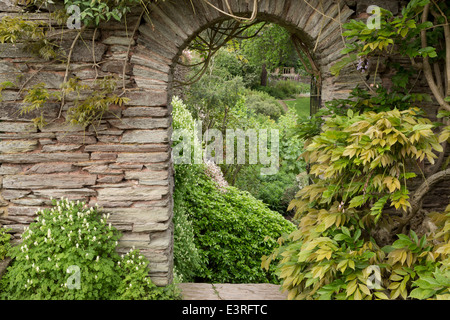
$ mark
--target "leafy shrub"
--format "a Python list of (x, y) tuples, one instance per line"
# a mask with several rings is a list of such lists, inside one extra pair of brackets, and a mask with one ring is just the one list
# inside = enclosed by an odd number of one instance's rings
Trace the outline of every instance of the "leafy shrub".
[(290, 80), (281, 80), (274, 83), (268, 86), (262, 86), (258, 87), (258, 90), (266, 92), (275, 98), (281, 100), (295, 98), (298, 94), (305, 93), (310, 91), (308, 83), (306, 84)]
[(201, 264), (200, 254), (195, 244), (195, 236), (192, 224), (185, 209), (178, 203), (182, 203), (180, 194), (174, 201), (174, 215), (173, 219), (174, 227), (174, 273), (175, 277), (178, 282), (193, 282)]
[[(202, 264), (200, 253), (196, 245), (193, 224), (187, 210), (184, 205), (186, 198), (186, 190), (178, 185), (175, 186), (174, 203), (174, 215), (173, 219), (174, 227), (174, 273), (178, 282), (189, 282), (194, 281), (196, 275)], [(192, 179), (193, 175), (189, 174), (186, 174), (192, 166), (185, 166), (183, 171), (185, 175), (185, 183), (195, 185), (196, 182)], [(175, 174), (176, 178), (179, 173), (181, 165), (175, 165)]]
[[(81, 21), (84, 25), (97, 26), (100, 22), (104, 21), (108, 21), (112, 19), (119, 21), (135, 6), (139, 5), (139, 1), (133, 0), (126, 0), (104, 1), (100, 3), (93, 2), (87, 1), (81, 1), (65, 0), (64, 3), (66, 8), (72, 5), (77, 5), (80, 9), (80, 17)], [(42, 0), (29, 0), (30, 3), (41, 4)], [(53, 3), (49, 0), (48, 3)], [(47, 3), (47, 1), (43, 2)]]
[(10, 241), (11, 235), (7, 232), (10, 230), (5, 227), (1, 227), (0, 230), (0, 261), (4, 259), (7, 256), (11, 246), (10, 245)]
[(227, 125), (233, 113), (232, 111), (242, 98), (242, 93), (244, 89), (243, 79), (240, 76), (234, 77), (228, 79), (220, 74), (216, 74), (220, 71), (216, 70), (211, 74), (206, 74), (198, 81), (191, 85), (189, 89), (186, 93), (187, 104), (194, 119), (203, 121), (204, 128), (211, 128), (215, 127), (219, 129), (224, 129)]
[(249, 90), (245, 95), (245, 104), (247, 108), (255, 111), (255, 113), (264, 115), (276, 120), (283, 114), (285, 113), (284, 108), (271, 96), (267, 93), (260, 91), (253, 90)]
[(228, 78), (236, 77), (237, 76), (244, 77), (244, 74), (242, 72), (242, 68), (243, 64), (242, 60), (240, 60), (236, 54), (225, 48), (221, 48), (214, 54), (213, 60), (212, 67), (217, 70), (223, 70), (224, 74), (227, 74)]
[(190, 112), (187, 107), (184, 103), (177, 95), (172, 98), (171, 104), (173, 108), (172, 113), (173, 121), (172, 125), (174, 129), (179, 129), (194, 130), (194, 120)]
[(22, 243), (12, 248), (11, 253), (13, 261), (0, 283), (0, 299), (79, 299), (83, 300), (98, 299), (134, 299), (167, 298), (166, 289), (156, 287), (148, 277), (148, 261), (136, 250), (132, 250), (126, 255), (120, 257), (116, 251), (120, 235), (118, 231), (107, 222), (107, 216), (100, 214), (97, 208), (87, 208), (85, 203), (75, 202), (64, 200), (57, 201), (53, 200), (53, 207), (49, 209), (39, 210), (35, 221), (24, 231)]
[(261, 165), (247, 165), (241, 168), (238, 174), (234, 185), (240, 189), (250, 192), (253, 196), (267, 204), (270, 209), (278, 212), (283, 215), (291, 214), (287, 210), (290, 201), (298, 190), (299, 186), (296, 176), (306, 170), (306, 165), (304, 161), (299, 160), (304, 148), (304, 144), (303, 139), (299, 138), (296, 131), (295, 111), (289, 108), (288, 112), (280, 117), (277, 122), (272, 124), (271, 128), (279, 130), (279, 154), (280, 160), (278, 172), (272, 175), (262, 176), (260, 174)]
[(294, 225), (278, 214), (268, 209), (266, 205), (249, 194), (233, 187), (228, 187), (223, 193), (211, 178), (207, 176), (202, 165), (180, 165), (176, 167), (175, 180), (175, 200), (183, 193), (183, 201), (179, 204), (187, 211), (195, 233), (195, 243), (200, 253), (202, 264), (196, 275), (196, 281), (240, 283), (267, 282), (277, 282), (272, 268), (267, 274), (261, 267), (261, 257), (271, 252), (276, 245), (276, 239), (284, 233), (294, 230)]
[[(197, 272), (201, 265), (200, 254), (196, 246), (194, 239), (195, 237), (194, 230), (187, 211), (184, 205), (185, 198), (184, 189), (176, 186), (176, 191), (174, 197), (174, 214), (173, 218), (174, 228), (174, 274), (176, 281), (183, 282), (193, 281)], [(173, 112), (172, 110), (173, 120), (173, 129), (181, 129), (188, 130), (192, 133), (194, 129), (194, 120), (187, 107), (181, 99), (175, 96), (172, 100)], [(186, 184), (196, 185), (196, 181), (192, 180), (188, 183), (187, 179)], [(175, 165), (175, 176), (177, 173), (180, 165)], [(187, 174), (185, 179), (193, 178), (193, 175)], [(185, 167), (186, 172), (191, 166)]]
[[(406, 222), (389, 214), (387, 206), (403, 211), (404, 216), (414, 214), (414, 195), (410, 196), (407, 181), (416, 176), (407, 164), (424, 158), (433, 163), (436, 156), (432, 150), (442, 150), (437, 135), (433, 134), (431, 121), (420, 116), (417, 107), (402, 111), (366, 112), (359, 114), (349, 110), (347, 116), (333, 116), (326, 120), (321, 134), (313, 138), (304, 154), (305, 159), (312, 162), (311, 172), (315, 182), (299, 191), (289, 207), (295, 208), (300, 227), (284, 239), (284, 243), (262, 263), (266, 268), (274, 257), (281, 258), (277, 268), (284, 288), (289, 291), (289, 299), (376, 299), (419, 298), (448, 299), (450, 291), (450, 242), (450, 205), (444, 213), (429, 216), (437, 230), (426, 230), (419, 234), (414, 231), (397, 234), (396, 239), (383, 239), (383, 231), (387, 228), (399, 227), (401, 231)], [(373, 275), (378, 281), (377, 286), (372, 286)]]
[[(182, 281), (253, 282), (272, 282), (277, 281), (272, 272), (266, 273), (260, 266), (260, 258), (274, 247), (276, 238), (284, 232), (288, 232), (293, 229), (293, 225), (281, 216), (270, 210), (262, 203), (247, 193), (234, 188), (227, 188), (220, 174), (220, 170), (217, 166), (191, 165), (175, 165), (174, 216), (174, 268), (177, 278)], [(174, 129), (184, 129), (193, 130), (193, 119), (184, 103), (175, 97), (172, 101), (174, 119), (173, 123)], [(272, 240), (263, 241), (267, 235)]]
[(295, 175), (291, 173), (287, 173), (283, 171), (279, 171), (277, 175), (261, 176), (260, 177), (261, 188), (259, 189), (259, 193), (257, 197), (259, 199), (266, 203), (270, 209), (278, 212), (283, 215), (286, 215), (288, 213), (287, 209), (292, 198), (288, 197), (294, 195), (295, 195), (298, 190), (298, 184)]
[(152, 283), (148, 276), (149, 267), (148, 266), (148, 261), (137, 249), (132, 249), (127, 254), (123, 255), (117, 263), (118, 266), (120, 266), (119, 275), (121, 279), (119, 285), (116, 289), (116, 299), (125, 300), (173, 300), (181, 298), (178, 289), (173, 284), (165, 287), (158, 287)]
[(299, 189), (298, 183), (296, 179), (296, 175), (282, 167), (280, 169), (275, 175), (260, 175), (260, 166), (249, 165), (240, 170), (238, 177), (234, 186), (241, 190), (246, 191), (256, 198), (262, 201), (267, 205), (269, 209), (277, 212), (284, 216), (290, 214), (287, 210), (290, 202)]

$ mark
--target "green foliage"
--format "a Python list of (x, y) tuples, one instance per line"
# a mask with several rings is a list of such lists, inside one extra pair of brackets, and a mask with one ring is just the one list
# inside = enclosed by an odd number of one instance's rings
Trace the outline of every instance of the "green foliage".
[(273, 97), (280, 100), (296, 98), (298, 94), (309, 92), (309, 85), (291, 80), (281, 80), (276, 82), (265, 87), (262, 86), (258, 87), (258, 90), (266, 92)]
[(0, 22), (0, 43), (15, 43), (27, 40), (40, 40), (45, 36), (44, 29), (41, 22), (32, 21), (28, 21), (19, 16), (13, 17), (5, 16)]
[(202, 264), (196, 275), (197, 281), (241, 283), (270, 282), (276, 282), (276, 278), (271, 272), (267, 273), (262, 270), (260, 264), (262, 256), (268, 254), (276, 245), (276, 239), (283, 234), (293, 230), (294, 226), (281, 216), (267, 208), (264, 204), (247, 193), (232, 187), (228, 187), (225, 192), (220, 191), (214, 181), (205, 174), (203, 166), (185, 165), (177, 165), (175, 175), (175, 189), (174, 198), (178, 199), (181, 192), (183, 200), (180, 204), (187, 211), (195, 233), (195, 244), (200, 253)]
[[(276, 239), (283, 231), (290, 231), (291, 224), (265, 207), (262, 203), (249, 195), (235, 188), (227, 189), (225, 193), (219, 189), (219, 185), (206, 174), (206, 168), (202, 165), (175, 165), (174, 218), (174, 262), (176, 276), (182, 281), (211, 281), (242, 282), (275, 281), (274, 277), (264, 272), (260, 267), (260, 257), (268, 252), (274, 245), (274, 240), (264, 241), (265, 235)], [(184, 103), (178, 98), (174, 98), (172, 102), (174, 119), (173, 124), (175, 129), (193, 129), (193, 119)], [(233, 221), (232, 226), (229, 219)]]
[(253, 88), (259, 85), (260, 79), (260, 71), (258, 67), (251, 64), (249, 62), (244, 55), (240, 54), (240, 51), (235, 48), (240, 45), (232, 40), (230, 44), (225, 48), (221, 48), (213, 57), (213, 68), (215, 69), (224, 70), (224, 76), (227, 78), (237, 77), (241, 77), (246, 88)]
[[(190, 219), (188, 213), (184, 207), (185, 197), (184, 192), (177, 187), (176, 195), (174, 198), (174, 215), (173, 219), (174, 227), (174, 273), (178, 282), (190, 282), (194, 281), (196, 276), (202, 265), (200, 253), (195, 243), (195, 235), (191, 220)], [(188, 175), (187, 178), (194, 176), (192, 175)]]
[(47, 25), (41, 21), (26, 20), (27, 16), (20, 16), (13, 17), (5, 16), (0, 22), (0, 43), (13, 43), (11, 44), (21, 43), (25, 43), (25, 50), (29, 51), (46, 60), (53, 59), (60, 56), (61, 51), (56, 44), (52, 42), (52, 40), (47, 37)]
[[(74, 102), (74, 105), (69, 108), (67, 113), (66, 122), (73, 125), (80, 125), (85, 128), (92, 124), (95, 127), (101, 120), (103, 116), (109, 109), (110, 105), (115, 104), (121, 106), (130, 99), (122, 97), (115, 93), (117, 86), (117, 82), (115, 78), (111, 77), (105, 77), (94, 81), (91, 86), (83, 84), (78, 78), (74, 77), (62, 84), (62, 92), (57, 92), (51, 93), (45, 87), (45, 83), (38, 83), (28, 90), (24, 100), (25, 105), (21, 109), (20, 114), (26, 114), (37, 110), (41, 112), (40, 116), (32, 120), (36, 127), (42, 128), (48, 123), (44, 117), (42, 109), (48, 101), (57, 100), (62, 100), (64, 96), (70, 93), (76, 93), (77, 97)], [(80, 97), (87, 94), (87, 97), (81, 99)]]
[(94, 125), (100, 122), (104, 114), (109, 111), (109, 106), (113, 104), (121, 106), (126, 102), (129, 101), (129, 98), (122, 97), (115, 93), (117, 86), (117, 80), (112, 77), (105, 77), (101, 79), (96, 79), (91, 87), (84, 85), (76, 78), (72, 78), (62, 85), (63, 95), (71, 92), (75, 92), (79, 98), (81, 93), (87, 91), (89, 94), (87, 98), (82, 99), (76, 98), (73, 106), (69, 108), (66, 121), (71, 124), (86, 127), (90, 125)]
[[(107, 223), (108, 216), (101, 215), (96, 207), (89, 208), (83, 203), (64, 200), (54, 201), (51, 209), (38, 210), (36, 220), (24, 231), (22, 243), (10, 249), (13, 261), (0, 283), (0, 298), (5, 299), (80, 299), (84, 300), (93, 299), (136, 299), (167, 298), (166, 289), (158, 288), (147, 278), (148, 270), (148, 261), (136, 250), (132, 250), (126, 255), (120, 257), (116, 251), (120, 235), (116, 229)], [(79, 268), (79, 280), (80, 287), (71, 288), (72, 281), (70, 277), (76, 275), (75, 268)]]
[(228, 123), (235, 118), (233, 111), (241, 99), (244, 86), (241, 77), (232, 77), (228, 79), (220, 74), (224, 71), (221, 69), (213, 69), (213, 73), (204, 75), (201, 79), (192, 85), (186, 95), (187, 97), (186, 101), (194, 119), (203, 120), (204, 129), (216, 127), (220, 130), (224, 131)]
[[(265, 24), (257, 36), (249, 39), (245, 39), (240, 42), (239, 52), (247, 59), (251, 65), (257, 65), (259, 66), (264, 63), (269, 71), (277, 67), (282, 67), (297, 66), (297, 62), (298, 58), (290, 37), (290, 33), (284, 28), (276, 24)], [(256, 31), (262, 27), (262, 24), (257, 24), (246, 30), (246, 34), (251, 35)]]
[(272, 119), (277, 120), (281, 115), (285, 113), (284, 108), (271, 96), (267, 93), (255, 90), (248, 90), (245, 95), (245, 104), (248, 109), (256, 111), (255, 113), (270, 117)]
[(21, 115), (25, 114), (30, 113), (37, 110), (40, 111), (40, 116), (33, 119), (34, 125), (38, 128), (42, 128), (48, 123), (44, 117), (44, 113), (42, 109), (48, 100), (52, 97), (57, 97), (50, 93), (45, 87), (45, 83), (38, 83), (29, 89), (23, 101), (24, 101), (25, 105), (21, 108), (20, 113)]
[[(373, 28), (364, 21), (352, 20), (342, 26), (347, 30), (342, 35), (350, 40), (346, 45), (346, 48), (341, 52), (348, 55), (332, 67), (332, 73), (338, 75), (341, 69), (350, 63), (355, 61), (357, 57), (376, 56), (384, 54), (393, 54), (394, 50), (400, 54), (412, 58), (421, 57), (438, 58), (443, 52), (438, 53), (439, 44), (438, 46), (439, 39), (443, 39), (442, 29), (438, 28), (433, 28), (433, 24), (430, 20), (422, 24), (421, 17), (421, 13), (426, 5), (431, 2), (428, 0), (415, 0), (410, 2), (402, 10), (401, 15), (394, 17), (390, 11), (381, 8), (380, 17), (380, 26)], [(428, 31), (426, 36), (432, 46), (422, 47), (420, 36), (422, 31)], [(449, 6), (443, 2), (440, 2), (437, 11), (446, 13), (447, 17), (449, 14)], [(437, 24), (441, 24), (445, 23), (445, 17), (441, 16), (436, 19)]]
[[(395, 110), (381, 112), (366, 111), (360, 114), (349, 109), (346, 115), (334, 115), (326, 119), (322, 132), (309, 143), (303, 156), (312, 165), (310, 173), (315, 177), (314, 183), (300, 190), (289, 207), (296, 210), (296, 216), (299, 220), (299, 228), (284, 239), (285, 243), (262, 263), (267, 268), (274, 256), (282, 259), (278, 267), (278, 274), (283, 280), (283, 288), (289, 290), (289, 299), (394, 299), (400, 296), (404, 298), (419, 296), (420, 290), (410, 291), (418, 276), (432, 272), (448, 274), (448, 238), (443, 238), (442, 231), (449, 231), (445, 227), (420, 240), (411, 232), (412, 242), (404, 235), (398, 235), (401, 241), (394, 242), (392, 251), (387, 247), (381, 248), (371, 236), (379, 226), (390, 222), (384, 210), (387, 205), (406, 212), (411, 207), (407, 181), (416, 175), (409, 171), (408, 163), (426, 159), (432, 163), (436, 157), (432, 150), (442, 152), (438, 139), (431, 129), (435, 126), (426, 118), (422, 118), (418, 109)], [(384, 281), (379, 288), (367, 287), (374, 265), (382, 271)], [(443, 284), (445, 279), (441, 277), (440, 284), (435, 286), (437, 293), (447, 292), (448, 288)], [(446, 226), (449, 217), (447, 213), (444, 220)], [(403, 275), (400, 280), (399, 273)]]
[(120, 270), (119, 274), (122, 280), (116, 290), (117, 297), (114, 299), (123, 300), (176, 300), (180, 299), (180, 294), (179, 290), (176, 286), (172, 285), (164, 287), (158, 287), (150, 281), (148, 274), (149, 268), (147, 259), (136, 249), (132, 249), (120, 258), (122, 259), (116, 263), (120, 266)]
[(241, 177), (237, 185), (235, 186), (248, 191), (258, 199), (263, 201), (272, 210), (278, 212), (283, 215), (288, 215), (287, 209), (291, 200), (295, 195), (299, 189), (295, 174), (291, 172), (289, 173), (282, 168), (277, 174), (264, 176), (259, 175), (258, 172), (250, 171), (248, 175), (256, 175), (257, 178), (253, 186), (244, 182), (248, 182), (253, 180), (252, 178), (247, 176)]
[(8, 253), (11, 247), (10, 242), (11, 235), (7, 232), (11, 230), (12, 229), (7, 228), (4, 226), (0, 228), (0, 261), (4, 259), (7, 255), (8, 257)]
[(295, 119), (295, 112), (289, 109), (285, 116), (280, 117), (277, 127), (280, 129), (280, 167), (288, 173), (292, 173), (297, 175), (306, 170), (306, 163), (300, 158), (304, 150), (304, 140), (297, 132), (295, 128), (298, 124), (292, 119)]
[[(401, 111), (395, 110), (385, 112), (365, 112), (360, 115), (351, 113), (346, 117), (336, 116), (327, 120), (322, 134), (314, 138), (312, 142), (307, 148), (305, 155), (306, 160), (312, 162), (311, 173), (325, 178), (340, 179), (345, 176), (344, 181), (352, 181), (347, 187), (344, 183), (344, 192), (335, 192), (333, 184), (329, 186), (325, 197), (321, 198), (321, 203), (331, 203), (337, 200), (345, 202), (350, 201), (350, 207), (360, 207), (367, 202), (374, 201), (380, 202), (383, 196), (388, 191), (391, 205), (404, 210), (409, 206), (406, 180), (416, 175), (407, 171), (406, 163), (411, 160), (423, 161), (425, 157), (432, 164), (436, 156), (432, 149), (441, 152), (442, 148), (432, 130), (434, 126), (429, 119), (418, 116), (419, 109), (412, 109)], [(372, 214), (378, 217), (381, 211), (373, 209)]]
[[(63, 2), (66, 9), (72, 5), (77, 5), (80, 9), (80, 19), (84, 26), (98, 26), (100, 22), (108, 21), (112, 18), (120, 22), (124, 16), (134, 7), (143, 3), (139, 0), (109, 0), (105, 1), (101, 0), (86, 1), (74, 0), (56, 1), (58, 2)], [(55, 3), (51, 0), (24, 0), (25, 4), (29, 6), (47, 7)]]
[[(319, 134), (325, 118), (336, 115), (341, 116), (346, 116), (349, 111), (353, 113), (356, 112), (362, 113), (367, 111), (378, 112), (384, 112), (395, 109), (402, 111), (410, 108), (424, 101), (431, 101), (430, 95), (418, 93), (410, 93), (409, 87), (406, 93), (402, 90), (393, 90), (389, 92), (386, 88), (379, 86), (374, 93), (370, 93), (356, 85), (347, 98), (343, 99), (334, 99), (325, 103), (326, 108), (321, 108), (317, 113), (308, 117), (298, 117), (298, 123), (296, 129), (298, 136), (306, 141)], [(393, 78), (395, 88), (399, 88), (399, 84), (403, 81), (396, 82), (400, 76), (396, 79)]]
[(240, 189), (250, 192), (253, 196), (267, 204), (270, 209), (278, 212), (283, 215), (288, 214), (287, 207), (294, 194), (298, 191), (299, 185), (296, 176), (305, 171), (306, 167), (305, 162), (299, 158), (303, 152), (304, 141), (298, 135), (296, 131), (295, 110), (289, 109), (286, 114), (281, 115), (277, 121), (267, 122), (259, 126), (277, 130), (279, 133), (279, 171), (273, 175), (263, 176), (259, 173), (262, 165), (245, 165), (241, 167), (239, 172), (236, 177), (234, 185)]
[[(173, 218), (174, 228), (174, 276), (176, 281), (181, 282), (187, 282), (194, 281), (196, 275), (202, 264), (200, 254), (195, 243), (195, 235), (192, 223), (189, 216), (188, 212), (184, 206), (184, 202), (186, 201), (185, 188), (176, 186), (174, 197), (174, 214)], [(178, 96), (172, 98), (171, 104), (173, 108), (172, 114), (173, 116), (173, 126), (174, 130), (184, 129), (189, 131), (189, 135), (194, 133), (194, 120), (186, 105)], [(196, 181), (192, 178), (196, 176), (192, 174), (186, 174), (184, 178), (185, 185), (195, 185)], [(192, 166), (184, 166), (184, 172), (191, 172)], [(175, 174), (177, 174), (177, 169), (181, 165), (175, 165)]]
[[(391, 90), (376, 86), (370, 93), (356, 87), (349, 98), (332, 100), (316, 115), (300, 121), (299, 136), (307, 139), (304, 157), (311, 165), (312, 184), (301, 189), (289, 206), (295, 210), (300, 227), (287, 237), (280, 239), (283, 244), (262, 262), (266, 269), (273, 258), (280, 258), (277, 268), (284, 289), (289, 290), (289, 299), (348, 299), (352, 300), (395, 299), (449, 299), (450, 286), (449, 231), (450, 222), (449, 205), (444, 213), (433, 213), (425, 215), (432, 226), (429, 230), (409, 230), (404, 227), (413, 216), (420, 200), (409, 193), (410, 180), (417, 175), (413, 170), (417, 163), (434, 163), (437, 152), (444, 152), (441, 143), (446, 141), (450, 135), (446, 126), (438, 135), (433, 130), (442, 124), (430, 122), (422, 111), (414, 106), (430, 99), (428, 95), (414, 94), (410, 81), (414, 71), (394, 64), (396, 69)], [(409, 1), (398, 18), (381, 8), (381, 26), (372, 29), (363, 21), (353, 20), (344, 26), (347, 30), (343, 35), (351, 40), (342, 53), (348, 55), (330, 69), (337, 76), (342, 68), (360, 58), (359, 71), (366, 72), (364, 62), (368, 56), (380, 57), (395, 52), (410, 58), (421, 57), (437, 63), (446, 50), (437, 50), (443, 30), (431, 22), (421, 24), (419, 20), (424, 7), (429, 1)], [(444, 14), (448, 16), (448, 7), (444, 2), (434, 3), (434, 23), (445, 23)], [(419, 37), (426, 30), (427, 42), (433, 45), (423, 48)], [(438, 117), (447, 118), (446, 111), (441, 111)]]
[(174, 96), (172, 99), (171, 104), (173, 108), (172, 111), (172, 116), (173, 120), (172, 125), (174, 129), (179, 129), (194, 130), (194, 120), (188, 108), (182, 100), (178, 96)]

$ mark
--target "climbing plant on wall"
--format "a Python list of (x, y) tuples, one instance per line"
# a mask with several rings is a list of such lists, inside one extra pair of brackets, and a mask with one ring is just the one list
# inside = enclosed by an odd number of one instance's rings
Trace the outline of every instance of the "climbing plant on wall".
[[(50, 119), (45, 119), (42, 109), (49, 101), (59, 101), (61, 105), (58, 118), (61, 116), (66, 96), (73, 92), (79, 97), (82, 92), (87, 98), (77, 98), (73, 106), (69, 108), (66, 118), (66, 122), (84, 127), (98, 124), (104, 114), (112, 104), (121, 105), (128, 100), (122, 96), (126, 89), (124, 83), (120, 92), (119, 79), (109, 76), (95, 79), (91, 84), (84, 83), (78, 78), (69, 76), (72, 53), (84, 30), (88, 27), (94, 28), (94, 39), (96, 29), (100, 23), (114, 19), (118, 21), (123, 21), (127, 13), (134, 7), (141, 5), (143, 9), (141, 17), (147, 10), (147, 4), (153, 1), (146, 2), (134, 0), (110, 1), (64, 1), (59, 2), (35, 0), (28, 0), (23, 5), (23, 14), (13, 17), (4, 17), (0, 22), (0, 43), (24, 44), (24, 49), (47, 61), (57, 63), (66, 63), (66, 69), (63, 83), (59, 92), (51, 92), (46, 88), (45, 83), (39, 83), (26, 89), (26, 85), (36, 73), (29, 78), (20, 86), (9, 81), (2, 84), (2, 88), (6, 86), (15, 87), (25, 92), (24, 104), (20, 114), (25, 114), (36, 111), (41, 115), (32, 120), (36, 126), (41, 128), (47, 124)], [(55, 9), (49, 13), (49, 21), (35, 21), (29, 18), (32, 12), (38, 10), (48, 10), (51, 4)], [(71, 7), (77, 7), (76, 17), (79, 21), (79, 26), (74, 29), (66, 29), (65, 24), (70, 17)], [(66, 48), (61, 44), (62, 35), (76, 33), (70, 47)], [(98, 66), (94, 60), (93, 68), (97, 71)], [(56, 21), (57, 26), (53, 26)]]

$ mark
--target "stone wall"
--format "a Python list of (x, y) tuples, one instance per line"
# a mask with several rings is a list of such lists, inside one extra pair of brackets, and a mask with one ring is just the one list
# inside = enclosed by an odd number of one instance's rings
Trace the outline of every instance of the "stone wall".
[[(131, 99), (124, 107), (112, 106), (97, 128), (82, 128), (65, 125), (63, 119), (75, 98), (74, 94), (68, 96), (62, 109), (62, 117), (58, 118), (60, 103), (47, 103), (44, 116), (55, 120), (41, 130), (34, 128), (30, 121), (37, 114), (19, 115), (24, 92), (18, 89), (5, 89), (2, 94), (3, 99), (0, 105), (0, 223), (12, 228), (15, 241), (19, 241), (23, 227), (33, 221), (36, 210), (50, 205), (50, 199), (61, 197), (85, 201), (91, 205), (98, 204), (110, 213), (110, 220), (123, 234), (119, 247), (124, 251), (135, 245), (150, 261), (150, 275), (156, 284), (165, 285), (172, 280), (173, 234), (173, 172), (170, 154), (172, 77), (179, 55), (198, 32), (227, 17), (200, 1), (176, 0), (151, 5), (151, 14), (140, 19), (141, 10), (134, 10), (126, 19), (127, 25), (113, 21), (102, 24), (98, 30), (86, 29), (74, 48), (68, 75), (90, 82), (97, 76), (115, 75), (124, 81), (127, 89), (125, 96)], [(345, 72), (337, 79), (329, 73), (330, 66), (341, 57), (342, 42), (338, 23), (325, 17), (302, 0), (261, 0), (258, 4), (258, 18), (280, 24), (303, 39), (311, 47), (315, 47), (314, 57), (323, 75), (323, 101), (345, 96), (358, 82), (359, 77), (350, 71)], [(21, 45), (0, 44), (0, 82), (17, 78), (19, 86), (29, 87), (42, 81), (49, 90), (58, 90), (64, 79), (66, 64), (47, 63), (24, 51)], [(328, 1), (323, 0), (323, 9), (326, 15), (342, 21), (357, 16), (359, 3)], [(0, 17), (20, 14), (20, 8), (12, 4), (12, 0), (2, 0), (0, 4)], [(233, 11), (237, 14), (250, 13), (252, 1), (231, 1)], [(76, 33), (67, 31), (61, 44), (67, 50), (70, 46)], [(48, 13), (28, 14), (30, 19), (47, 19)], [(221, 0), (210, 0), (220, 8), (225, 9)], [(317, 6), (319, 1), (310, 0), (311, 6)]]
[[(0, 207), (0, 223), (12, 228), (15, 241), (19, 241), (23, 227), (33, 221), (37, 209), (49, 206), (52, 198), (66, 198), (85, 201), (91, 205), (98, 204), (110, 213), (110, 220), (123, 234), (120, 244), (120, 250), (126, 251), (134, 245), (149, 259), (152, 281), (163, 286), (171, 279), (172, 225), (172, 192), (173, 184), (169, 144), (171, 133), (171, 122), (167, 90), (170, 59), (148, 54), (130, 34), (138, 20), (138, 14), (132, 13), (127, 18), (128, 36), (124, 24), (113, 22), (106, 23), (96, 31), (95, 42), (92, 47), (93, 30), (85, 30), (74, 48), (70, 66), (70, 74), (88, 82), (94, 79), (96, 72), (92, 66), (94, 62), (98, 63), (97, 73), (99, 77), (115, 74), (121, 78), (124, 62), (127, 69), (125, 80), (128, 91), (125, 95), (131, 101), (124, 107), (112, 106), (98, 127), (86, 129), (63, 124), (67, 109), (73, 104), (74, 95), (67, 96), (62, 112), (62, 117), (58, 119), (59, 103), (49, 103), (45, 108), (45, 118), (56, 119), (41, 130), (35, 128), (30, 120), (39, 114), (19, 115), (24, 93), (17, 89), (3, 91), (0, 107), (0, 184), (1, 188)], [(22, 50), (20, 45), (1, 44), (0, 49), (0, 82), (14, 79), (19, 76), (19, 87), (27, 81), (27, 88), (42, 81), (48, 90), (58, 90), (63, 81), (66, 64), (47, 63)], [(145, 79), (142, 64), (151, 65), (162, 73), (165, 81)], [(18, 14), (18, 8), (3, 2), (1, 16)], [(75, 34), (69, 30), (62, 44), (68, 49), (71, 44)], [(32, 18), (46, 19), (46, 13), (28, 14)], [(127, 55), (129, 44), (132, 56)]]

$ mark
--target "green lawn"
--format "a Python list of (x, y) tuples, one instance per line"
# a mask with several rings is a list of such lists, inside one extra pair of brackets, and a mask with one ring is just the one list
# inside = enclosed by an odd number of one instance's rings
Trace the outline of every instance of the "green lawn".
[(310, 98), (308, 97), (301, 97), (294, 100), (284, 100), (284, 101), (288, 107), (294, 109), (299, 116), (305, 117), (310, 116)]

